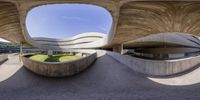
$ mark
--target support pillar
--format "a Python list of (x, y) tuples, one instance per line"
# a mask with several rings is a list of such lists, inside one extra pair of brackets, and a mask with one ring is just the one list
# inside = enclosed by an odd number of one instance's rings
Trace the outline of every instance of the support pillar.
[(19, 61), (22, 62), (23, 50), (23, 46), (21, 42), (20, 44), (20, 52), (19, 57)]
[(118, 45), (114, 45), (113, 48), (113, 52), (116, 52), (122, 54), (123, 52), (123, 44), (116, 44)]
[(54, 55), (53, 54), (53, 50), (48, 50), (48, 56)]

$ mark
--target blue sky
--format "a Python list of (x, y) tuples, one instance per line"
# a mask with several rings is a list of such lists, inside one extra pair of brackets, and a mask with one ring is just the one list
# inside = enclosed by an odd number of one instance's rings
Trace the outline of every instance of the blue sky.
[(45, 5), (34, 8), (28, 13), (26, 21), (26, 26), (28, 31), (32, 38), (33, 37), (45, 37), (63, 39), (65, 38), (74, 36), (81, 33), (88, 32), (98, 32), (108, 34), (110, 30), (112, 22), (112, 18), (109, 12), (105, 9), (101, 7), (93, 5), (79, 4), (53, 4), (51, 5)]

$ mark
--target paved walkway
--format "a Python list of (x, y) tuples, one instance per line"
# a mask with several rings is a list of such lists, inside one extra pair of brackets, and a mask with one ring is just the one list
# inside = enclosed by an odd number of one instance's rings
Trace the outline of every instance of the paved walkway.
[(85, 71), (77, 75), (71, 77), (61, 78), (49, 78), (36, 75), (22, 67), (13, 75), (8, 79), (0, 82), (0, 100), (200, 100), (200, 84), (191, 85), (185, 86), (175, 86), (163, 85), (153, 81), (144, 76), (141, 75), (134, 72), (127, 67), (121, 64), (114, 60), (110, 56), (104, 55), (97, 60), (92, 66)]
[(155, 82), (165, 85), (180, 86), (192, 85), (200, 83), (200, 66), (197, 66), (199, 67), (191, 71), (185, 73), (181, 75), (177, 75), (176, 77), (160, 78), (155, 78), (149, 77), (149, 79)]
[(7, 79), (13, 75), (22, 67), (22, 63), (20, 63), (19, 59), (19, 55), (15, 54), (10, 54), (8, 57), (9, 60), (4, 63), (0, 65), (0, 82), (1, 82)]

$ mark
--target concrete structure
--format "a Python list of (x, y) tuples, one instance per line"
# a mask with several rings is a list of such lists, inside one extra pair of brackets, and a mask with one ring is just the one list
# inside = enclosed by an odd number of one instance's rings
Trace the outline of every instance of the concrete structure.
[(115, 45), (112, 47), (114, 52), (117, 52), (121, 54), (123, 53), (123, 44), (119, 44)]
[(107, 54), (115, 59), (119, 62), (127, 66), (133, 70), (137, 72), (139, 72), (147, 75), (154, 76), (164, 76), (173, 75), (185, 72), (192, 69), (193, 69), (200, 65), (199, 64), (200, 56), (197, 56), (186, 58), (171, 60), (154, 60), (138, 58), (129, 56), (130, 55), (121, 55), (117, 53), (109, 52)]
[[(112, 99), (112, 98), (121, 100), (130, 99), (124, 97), (133, 97), (133, 99), (152, 99), (167, 100), (171, 99), (182, 100), (192, 99), (196, 100), (200, 99), (199, 92), (200, 85), (199, 87), (200, 80), (199, 76), (200, 68), (199, 69), (200, 40), (198, 36), (200, 36), (200, 0), (193, 1), (187, 0), (158, 1), (150, 0), (0, 0), (0, 37), (26, 46), (32, 46), (40, 49), (76, 52), (80, 51), (77, 49), (104, 49), (113, 50), (119, 54), (115, 53), (97, 50), (97, 61), (84, 73), (76, 75), (75, 76), (61, 79), (53, 79), (36, 76), (23, 69), (21, 64), (13, 63), (19, 66), (15, 67), (12, 66), (13, 61), (5, 62), (0, 68), (0, 99), (14, 99), (18, 100), (37, 99), (87, 99), (85, 100), (94, 99)], [(27, 14), (32, 8), (43, 5), (50, 4), (60, 4), (63, 3), (76, 3), (97, 5), (103, 7), (109, 11), (112, 16), (113, 21), (110, 33), (106, 35), (99, 33), (84, 33), (68, 39), (60, 40), (45, 38), (31, 38), (26, 28), (26, 24), (25, 23)], [(74, 66), (69, 68), (65, 63), (54, 64), (37, 62), (24, 58), (24, 65), (31, 70), (39, 74), (49, 76), (62, 76), (74, 74), (89, 66), (96, 57), (96, 54), (92, 54), (89, 58), (79, 60), (68, 64), (72, 64)], [(137, 48), (141, 48), (145, 50), (145, 52), (162, 53), (183, 53), (192, 51), (193, 52), (197, 52), (198, 56), (186, 56), (187, 58), (168, 60), (160, 60), (156, 59), (152, 60), (137, 58), (136, 57), (124, 56), (119, 53), (123, 53), (123, 49), (134, 49)], [(8, 75), (7, 72), (7, 68), (11, 69), (12, 73)], [(166, 48), (168, 46), (173, 47), (177, 47), (176, 49)], [(62, 67), (54, 67), (58, 65)], [(15, 68), (14, 72), (11, 68)], [(37, 66), (42, 64), (42, 67)], [(9, 80), (8, 78), (13, 75)], [(163, 48), (157, 48), (161, 46)], [(137, 73), (143, 73), (144, 75)]]
[(0, 83), (8, 79), (14, 75), (23, 65), (24, 64), (20, 63), (19, 59), (19, 55), (15, 53), (13, 54), (8, 54), (8, 60), (1, 64), (0, 67)]
[[(31, 46), (42, 49), (51, 50), (53, 49), (60, 50), (86, 48), (95, 48), (112, 49), (117, 52), (122, 53), (124, 48), (130, 48), (150, 46), (154, 45), (155, 46), (163, 45), (163, 43), (169, 44), (175, 46), (184, 46), (199, 49), (200, 45), (197, 38), (193, 39), (195, 37), (199, 36), (200, 32), (200, 26), (199, 13), (200, 1), (191, 1), (187, 0), (183, 1), (176, 0), (172, 1), (155, 1), (147, 2), (148, 0), (141, 1), (135, 0), (39, 0), (0, 0), (0, 21), (2, 22), (0, 25), (0, 38), (2, 38), (18, 43)], [(45, 38), (31, 38), (26, 28), (25, 22), (27, 14), (32, 8), (43, 5), (48, 4), (59, 4), (62, 3), (72, 3), (91, 4), (103, 7), (109, 11), (112, 16), (113, 21), (111, 29), (109, 35), (104, 35), (100, 33), (84, 33), (66, 40), (60, 40)], [(186, 42), (187, 39), (191, 42)], [(150, 35), (150, 37), (144, 37)], [(181, 34), (184, 33), (184, 35)]]
[(27, 57), (30, 55), (27, 55), (23, 56), (22, 60), (25, 67), (33, 72), (38, 74), (41, 75), (51, 77), (61, 77), (74, 75), (78, 73), (79, 73), (87, 68), (96, 60), (97, 54), (95, 51), (90, 50), (89, 52), (87, 51), (84, 52), (84, 50), (80, 51), (79, 49), (79, 53), (84, 53), (85, 56), (85, 54), (88, 55), (79, 59), (70, 61), (62, 62), (43, 62), (32, 60)]
[(25, 22), (27, 12), (32, 8), (37, 6), (46, 4), (65, 3), (75, 3), (92, 4), (100, 6), (106, 8), (111, 14), (113, 18), (113, 26), (107, 39), (107, 43), (102, 47), (107, 48), (111, 48), (115, 45), (122, 44), (128, 41), (133, 40), (152, 34), (170, 32), (180, 32), (187, 33), (195, 35), (199, 35), (199, 19), (198, 21), (199, 12), (198, 14), (199, 2), (197, 1), (192, 1), (188, 2), (184, 1), (181, 2), (175, 1), (162, 2), (156, 1), (151, 2), (130, 0), (84, 0), (46, 0), (42, 1), (32, 0), (27, 1), (25, 0), (1, 0), (0, 8), (2, 12), (6, 12), (1, 14), (2, 18), (1, 19), (3, 24), (1, 26), (2, 29), (0, 37), (13, 41), (18, 42), (27, 43), (34, 46), (38, 47), (41, 45), (37, 43), (32, 39), (31, 39), (26, 29)]
[[(172, 1), (156, 1), (146, 2), (150, 0), (141, 0), (143, 1), (135, 0), (39, 0), (0, 0), (0, 21), (2, 22), (0, 25), (0, 37), (14, 42), (32, 46), (43, 49), (51, 49), (62, 50), (74, 48), (99, 48), (112, 49), (117, 52), (122, 53), (122, 48), (132, 48), (137, 47), (143, 45), (147, 45), (151, 44), (156, 46), (162, 44), (163, 42), (177, 46), (183, 45), (188, 46), (199, 49), (199, 45), (194, 43), (199, 41), (193, 39), (190, 43), (185, 41), (183, 38), (191, 39), (190, 37), (199, 36), (200, 32), (199, 10), (200, 5), (200, 1), (191, 1), (187, 0), (183, 1), (176, 0)], [(73, 3), (90, 4), (99, 6), (103, 7), (109, 11), (113, 19), (112, 28), (107, 36), (99, 33), (86, 33), (64, 40), (59, 40), (44, 38), (31, 38), (26, 28), (25, 22), (27, 14), (32, 8), (47, 4), (60, 4), (63, 3)], [(181, 35), (178, 33), (188, 33), (185, 35)], [(145, 36), (150, 36), (148, 35), (153, 35), (149, 38), (145, 38)], [(176, 35), (170, 35), (174, 33)], [(154, 41), (151, 41), (153, 37)], [(169, 38), (162, 38), (167, 37)]]
[(6, 54), (0, 54), (0, 64), (1, 64), (7, 60), (8, 60), (8, 55)]
[(87, 70), (83, 72), (72, 77), (56, 78), (52, 78), (42, 77), (32, 73), (24, 68), (22, 64), (19, 63), (18, 55), (14, 54), (10, 54), (8, 58), (12, 58), (5, 62), (0, 68), (0, 100), (35, 100), (37, 99), (54, 100), (113, 100), (159, 100), (200, 100), (200, 83), (200, 77), (198, 77), (200, 72), (200, 67), (199, 67), (193, 71), (181, 75), (177, 75), (173, 77), (155, 78), (150, 77), (139, 74), (131, 70), (126, 66), (120, 63), (111, 57), (107, 55), (103, 55), (97, 59), (95, 63)]
[(33, 38), (33, 39), (37, 44), (41, 44), (40, 45), (38, 48), (44, 49), (59, 50), (65, 50), (71, 48), (69, 49), (80, 48), (98, 48), (104, 46), (107, 42), (107, 35), (102, 33), (93, 32), (89, 32), (87, 33), (83, 33), (75, 36), (68, 39), (58, 39), (44, 38), (40, 37), (42, 38)]
[(146, 36), (144, 36), (144, 37), (129, 41), (124, 43), (125, 48), (126, 47), (133, 48), (148, 47), (152, 46), (156, 47), (156, 46), (158, 47), (162, 45), (169, 45), (176, 46), (180, 46), (184, 47), (182, 46), (193, 48), (199, 48), (199, 44), (198, 43), (199, 41), (198, 36), (193, 35), (192, 37), (191, 34), (178, 32), (166, 32), (164, 33), (159, 33)]

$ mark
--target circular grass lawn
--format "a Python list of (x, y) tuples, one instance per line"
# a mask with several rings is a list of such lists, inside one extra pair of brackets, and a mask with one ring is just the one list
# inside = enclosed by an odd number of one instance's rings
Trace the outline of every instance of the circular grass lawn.
[(80, 56), (74, 56), (63, 54), (58, 54), (49, 56), (45, 54), (38, 54), (36, 55), (30, 56), (29, 58), (33, 60), (44, 62), (62, 62), (66, 61), (75, 60), (81, 58)]

